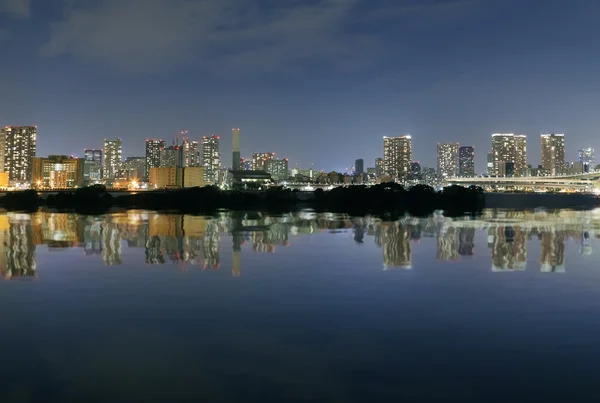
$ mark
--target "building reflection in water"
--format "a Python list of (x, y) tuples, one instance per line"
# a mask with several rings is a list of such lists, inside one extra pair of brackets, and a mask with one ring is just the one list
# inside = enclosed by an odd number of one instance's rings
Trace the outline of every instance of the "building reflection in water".
[(278, 216), (271, 216), (258, 213), (223, 213), (209, 217), (136, 211), (96, 217), (86, 217), (73, 214), (40, 212), (32, 215), (11, 213), (0, 214), (0, 274), (4, 279), (35, 278), (37, 271), (35, 255), (36, 245), (44, 245), (50, 251), (59, 251), (68, 248), (82, 248), (84, 256), (101, 259), (106, 266), (123, 264), (122, 248), (144, 248), (145, 263), (153, 265), (173, 264), (185, 269), (191, 265), (207, 270), (218, 270), (221, 265), (221, 236), (231, 237), (231, 272), (234, 277), (242, 275), (243, 253), (275, 253), (278, 247), (290, 246), (290, 237), (302, 237), (317, 233), (346, 231), (352, 234), (352, 242), (360, 244), (372, 242), (381, 249), (383, 269), (412, 269), (412, 249), (429, 248), (435, 237), (436, 259), (442, 261), (455, 261), (474, 256), (477, 239), (487, 239), (492, 271), (521, 271), (527, 268), (528, 259), (527, 252), (528, 242), (539, 242), (541, 253), (540, 272), (566, 272), (565, 253), (566, 243), (571, 239), (582, 256), (594, 255), (593, 242), (600, 237), (600, 227), (595, 227), (597, 211), (587, 212), (511, 212), (488, 210), (480, 218), (468, 220), (452, 220), (439, 216), (424, 219), (407, 218), (394, 222), (387, 222), (372, 218), (352, 218), (325, 213), (321, 214), (302, 212)]

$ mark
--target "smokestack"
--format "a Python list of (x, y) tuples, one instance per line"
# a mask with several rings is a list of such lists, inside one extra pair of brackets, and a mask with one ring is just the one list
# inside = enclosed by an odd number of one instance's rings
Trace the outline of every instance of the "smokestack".
[(241, 166), (240, 145), (240, 128), (233, 128), (232, 131), (232, 170), (241, 170)]

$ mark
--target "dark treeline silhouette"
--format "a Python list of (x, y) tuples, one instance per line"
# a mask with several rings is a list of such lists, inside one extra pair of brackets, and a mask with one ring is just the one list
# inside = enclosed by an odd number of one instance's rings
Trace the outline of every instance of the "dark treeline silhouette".
[(385, 183), (372, 186), (351, 186), (335, 188), (329, 191), (317, 190), (309, 198), (297, 197), (298, 192), (280, 188), (271, 188), (265, 191), (224, 191), (212, 186), (164, 191), (143, 191), (138, 193), (116, 196), (112, 196), (103, 185), (95, 185), (77, 189), (70, 192), (60, 192), (43, 199), (33, 190), (9, 193), (0, 200), (0, 205), (6, 209), (31, 211), (43, 206), (59, 210), (74, 210), (78, 212), (91, 214), (104, 212), (111, 208), (141, 209), (195, 213), (210, 213), (220, 209), (234, 210), (261, 210), (275, 212), (293, 211), (299, 208), (313, 208), (318, 211), (327, 211), (360, 215), (369, 214), (400, 216), (407, 213), (420, 216), (430, 215), (434, 210), (442, 209), (448, 215), (461, 215), (479, 212), (484, 206), (484, 194), (482, 188), (474, 187), (449, 186), (438, 192), (430, 186), (417, 185), (407, 189), (396, 183)]

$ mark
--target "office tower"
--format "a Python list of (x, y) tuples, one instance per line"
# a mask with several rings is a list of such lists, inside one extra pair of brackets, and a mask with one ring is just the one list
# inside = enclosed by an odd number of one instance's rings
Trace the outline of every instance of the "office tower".
[(148, 180), (149, 176), (149, 172), (150, 168), (160, 167), (160, 153), (165, 147), (167, 143), (163, 140), (159, 140), (151, 139), (146, 141), (146, 168), (145, 179)]
[(364, 160), (362, 159), (357, 159), (356, 161), (355, 159), (354, 170), (355, 175), (362, 175), (364, 172)]
[(504, 134), (492, 134), (492, 141), (493, 165), (493, 174), (499, 176), (507, 176), (507, 163), (513, 164), (514, 176), (523, 176), (527, 169), (527, 156), (526, 135)]
[(200, 166), (200, 158), (199, 145), (197, 141), (190, 141), (186, 138), (183, 142), (181, 146), (181, 150), (182, 156), (181, 155), (182, 163), (182, 167), (196, 167)]
[(183, 158), (182, 147), (174, 145), (165, 148), (160, 151), (160, 167), (183, 167)]
[(382, 158), (376, 158), (375, 161), (375, 174), (377, 178), (381, 177), (384, 173), (384, 159)]
[(544, 170), (551, 176), (559, 175), (565, 173), (565, 145), (564, 134), (541, 134), (541, 164)]
[(102, 150), (98, 149), (85, 149), (84, 152), (84, 157), (85, 161), (92, 161), (97, 162), (101, 164), (102, 162)]
[(439, 178), (452, 178), (458, 176), (459, 144), (457, 143), (437, 143), (437, 170)]
[(267, 152), (269, 153), (253, 153), (252, 160), (252, 170), (257, 171), (264, 171), (265, 169), (265, 165), (267, 161), (275, 158), (275, 153), (271, 152)]
[(0, 137), (4, 147), (4, 172), (7, 172), (9, 181), (13, 185), (27, 185), (31, 184), (32, 174), (32, 159), (36, 154), (37, 126), (8, 126), (0, 131)]
[(461, 146), (459, 149), (459, 177), (475, 177), (475, 152), (473, 146)]
[(116, 176), (121, 167), (122, 157), (122, 140), (118, 138), (113, 140), (105, 139), (104, 144), (104, 158), (103, 179), (115, 179)]
[(410, 172), (410, 167), (412, 160), (412, 140), (410, 135), (403, 135), (405, 136), (393, 137), (384, 136), (384, 156), (383, 160), (384, 166), (384, 174), (391, 176), (393, 180), (397, 178), (406, 179)]
[(578, 150), (578, 161), (582, 163), (584, 168), (584, 172), (591, 172), (595, 170), (595, 162), (594, 149), (590, 148), (587, 148)]
[(125, 174), (127, 175), (127, 179), (131, 181), (140, 181), (144, 179), (147, 168), (146, 167), (146, 157), (127, 157), (124, 163)]
[(268, 159), (265, 164), (265, 171), (270, 174), (273, 180), (277, 181), (288, 180), (288, 159)]
[(240, 143), (240, 128), (233, 128), (232, 131), (232, 170), (242, 170), (241, 166)]
[(219, 137), (215, 135), (208, 137), (203, 137), (202, 142), (202, 165), (204, 168), (204, 182), (210, 185), (219, 183), (219, 173), (221, 165), (219, 149)]
[(490, 176), (491, 176), (495, 175), (494, 166), (494, 153), (492, 152), (488, 152), (487, 155), (486, 174)]
[(421, 179), (421, 174), (422, 170), (420, 162), (416, 161), (415, 161), (411, 163), (411, 172), (410, 179), (414, 181), (422, 180)]
[(36, 157), (32, 158), (32, 185), (37, 188), (56, 189), (60, 189), (80, 187), (84, 184), (84, 158), (74, 158), (62, 155), (51, 155), (46, 158)]

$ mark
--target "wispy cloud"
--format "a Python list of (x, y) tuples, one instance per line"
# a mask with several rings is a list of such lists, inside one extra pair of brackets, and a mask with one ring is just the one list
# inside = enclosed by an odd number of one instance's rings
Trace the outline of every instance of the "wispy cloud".
[(22, 19), (26, 19), (30, 17), (31, 4), (30, 0), (0, 0), (0, 13), (4, 12), (16, 18)]
[(105, 64), (118, 69), (136, 71), (154, 71), (188, 63), (195, 63), (207, 69), (228, 68), (243, 64), (245, 68), (268, 68), (308, 58), (338, 63), (354, 56), (360, 51), (352, 45), (367, 38), (344, 37), (343, 25), (358, 0), (280, 1), (265, 9), (258, 0), (97, 0), (96, 2), (80, 3), (76, 2), (65, 11), (64, 19), (52, 25), (50, 39), (42, 48), (43, 54), (48, 56), (67, 55), (86, 61)]
[(470, 0), (419, 0), (420, 6), (413, 0), (150, 0), (70, 0), (62, 19), (52, 24), (50, 37), (41, 50), (45, 56), (68, 56), (87, 62), (136, 73), (162, 71), (174, 66), (193, 65), (199, 69), (214, 72), (225, 71), (250, 72), (300, 68), (305, 64), (326, 65), (337, 70), (359, 69), (377, 62), (385, 39), (374, 33), (349, 29), (352, 23), (365, 18), (384, 18), (404, 12), (430, 12), (435, 9), (446, 10), (449, 3), (463, 3)]

